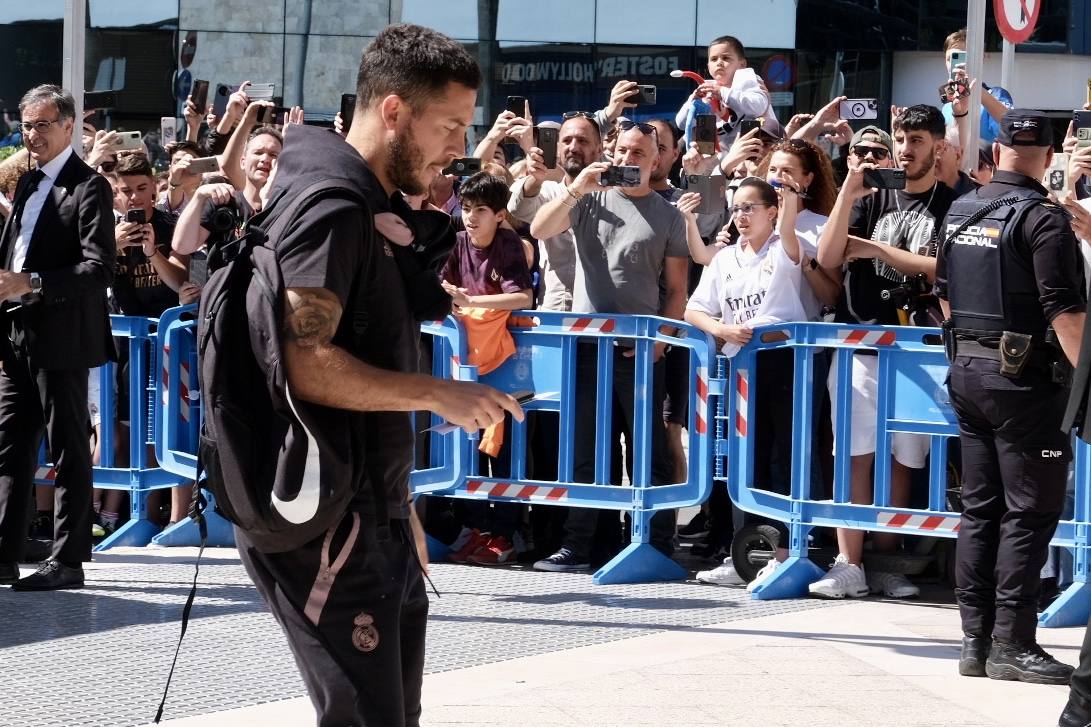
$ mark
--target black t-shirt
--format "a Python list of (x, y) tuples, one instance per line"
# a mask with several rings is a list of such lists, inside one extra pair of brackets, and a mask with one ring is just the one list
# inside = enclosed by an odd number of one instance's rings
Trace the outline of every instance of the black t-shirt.
[[(416, 372), (418, 329), (406, 300), (402, 280), (387, 241), (374, 230), (371, 220), (358, 208), (328, 213), (336, 207), (344, 207), (343, 201), (321, 201), (303, 215), (320, 221), (313, 225), (300, 224), (299, 232), (284, 239), (276, 249), (286, 288), (325, 288), (336, 295), (344, 308), (333, 343), (370, 365), (394, 371)], [(329, 427), (329, 433), (353, 455), (357, 477), (357, 495), (352, 507), (365, 513), (373, 510), (373, 482), (378, 482), (386, 495), (388, 513), (391, 518), (408, 518), (408, 480), (413, 461), (413, 432), (410, 414), (399, 412), (360, 413), (317, 406), (319, 420)], [(371, 213), (387, 210), (376, 205), (388, 204), (376, 179), (371, 181), (381, 192), (372, 200)]]
[[(849, 222), (849, 234), (923, 255), (936, 256), (943, 221), (955, 196), (952, 190), (938, 181), (930, 190), (915, 195), (901, 190), (882, 190), (854, 202)], [(846, 265), (844, 292), (838, 304), (837, 321), (852, 323), (897, 325), (899, 321), (896, 311), (901, 301), (894, 299), (882, 301), (882, 292), (903, 286), (908, 280), (906, 275), (878, 259), (859, 259)]]
[[(133, 316), (159, 317), (165, 310), (178, 306), (178, 294), (162, 281), (140, 246), (120, 248), (116, 257), (117, 267), (112, 292), (123, 315)], [(154, 231), (156, 247), (164, 258), (171, 256), (171, 241), (178, 216), (155, 208), (150, 219)]]

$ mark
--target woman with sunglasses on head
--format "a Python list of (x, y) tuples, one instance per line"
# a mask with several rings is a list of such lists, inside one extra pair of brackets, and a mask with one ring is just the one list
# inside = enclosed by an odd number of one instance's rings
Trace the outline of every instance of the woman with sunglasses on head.
[[(795, 229), (801, 199), (794, 189), (786, 185), (777, 190), (758, 177), (745, 178), (735, 193), (730, 211), (732, 220), (739, 233), (738, 243), (720, 250), (703, 272), (700, 282), (688, 302), (684, 319), (717, 339), (725, 356), (732, 357), (752, 338), (754, 328), (761, 325), (807, 320), (800, 294), (802, 275), (800, 263), (803, 254)], [(791, 348), (762, 351), (760, 365), (756, 367), (756, 406), (760, 413), (755, 422), (755, 452), (754, 487), (787, 495), (789, 481), (773, 479), (773, 461), (791, 461), (794, 364)], [(698, 572), (697, 580), (720, 585), (741, 585), (745, 583), (728, 558), (714, 570)], [(775, 571), (787, 556), (787, 548), (777, 547), (776, 555), (747, 587), (750, 591)], [(787, 534), (782, 524), (769, 522), (780, 532), (780, 545), (787, 544)]]
[(841, 292), (841, 274), (840, 270), (826, 271), (817, 264), (818, 238), (836, 199), (837, 191), (829, 158), (813, 143), (800, 139), (787, 139), (776, 143), (759, 166), (758, 175), (775, 187), (787, 186), (799, 193), (802, 208), (795, 218), (795, 231), (801, 248), (804, 285), (801, 292), (808, 320), (818, 320), (824, 307), (834, 307)]

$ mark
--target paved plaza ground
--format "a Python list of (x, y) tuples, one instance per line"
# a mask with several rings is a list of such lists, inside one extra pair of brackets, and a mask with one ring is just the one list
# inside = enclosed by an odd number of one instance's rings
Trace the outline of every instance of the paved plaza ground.
[[(873, 599), (840, 603), (805, 599), (773, 602), (750, 601), (743, 590), (687, 582), (595, 587), (590, 576), (437, 564), (432, 576), (442, 596), (432, 598), (424, 695), (424, 725), (517, 725), (521, 727), (593, 727), (610, 725), (915, 726), (957, 725), (962, 727), (1055, 725), (1067, 689), (957, 677), (958, 619), (948, 588), (927, 586), (921, 600), (903, 603)], [(95, 557), (84, 590), (37, 594), (0, 591), (0, 726), (148, 725), (154, 715), (178, 633), (180, 612), (193, 574), (194, 549), (116, 549)], [(233, 549), (207, 550), (196, 607), (178, 666), (164, 724), (173, 727), (310, 725), (314, 717), (281, 633), (249, 582)], [(1080, 628), (1041, 630), (1040, 641), (1060, 658), (1074, 664), (1084, 630)]]

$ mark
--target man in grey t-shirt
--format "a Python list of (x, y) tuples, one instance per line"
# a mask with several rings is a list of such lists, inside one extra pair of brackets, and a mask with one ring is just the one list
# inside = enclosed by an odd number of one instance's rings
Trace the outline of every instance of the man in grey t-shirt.
[[(564, 194), (544, 205), (532, 221), (531, 234), (538, 239), (551, 237), (571, 228), (577, 255), (572, 311), (578, 313), (607, 313), (662, 316), (681, 320), (685, 304), (688, 257), (685, 223), (677, 209), (649, 188), (650, 175), (659, 155), (655, 129), (650, 125), (623, 122), (614, 155), (615, 164), (640, 167), (639, 187), (603, 187), (598, 176), (610, 166), (606, 161), (589, 164), (567, 187)], [(576, 428), (574, 443), (574, 480), (580, 482), (595, 482), (596, 372), (596, 345), (580, 344), (577, 355)], [(573, 508), (567, 517), (563, 547), (553, 555), (534, 564), (535, 569), (555, 571), (583, 570), (589, 568), (598, 512)], [(625, 434), (630, 475), (632, 479), (631, 452), (636, 445), (632, 437), (635, 409), (648, 403), (633, 401), (637, 385), (631, 348), (619, 345), (614, 353), (612, 417)], [(670, 484), (672, 469), (662, 417), (663, 389), (663, 344), (656, 344), (651, 407), (652, 485)], [(667, 555), (671, 554), (674, 529), (674, 511), (662, 511), (652, 519), (651, 543)], [(665, 282), (665, 295), (660, 296), (660, 276)]]

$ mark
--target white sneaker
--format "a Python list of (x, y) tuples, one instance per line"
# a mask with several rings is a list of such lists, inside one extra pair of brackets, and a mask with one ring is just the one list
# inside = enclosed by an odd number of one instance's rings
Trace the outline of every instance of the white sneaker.
[(914, 598), (919, 596), (920, 589), (908, 580), (904, 574), (872, 571), (867, 574), (867, 581), (869, 589), (872, 594), (882, 594), (888, 597), (901, 599), (906, 598)]
[(696, 572), (696, 580), (703, 583), (726, 586), (738, 586), (745, 585), (746, 581), (739, 575), (733, 565), (730, 557), (724, 559), (722, 564), (714, 569)]
[(772, 575), (781, 563), (772, 557), (767, 563), (756, 575), (755, 579), (746, 585), (746, 591), (749, 593), (764, 582), (768, 577)]
[(869, 591), (863, 567), (851, 564), (844, 555), (839, 554), (826, 575), (817, 581), (809, 585), (809, 591), (811, 595), (835, 599), (850, 597), (856, 598), (868, 595)]

